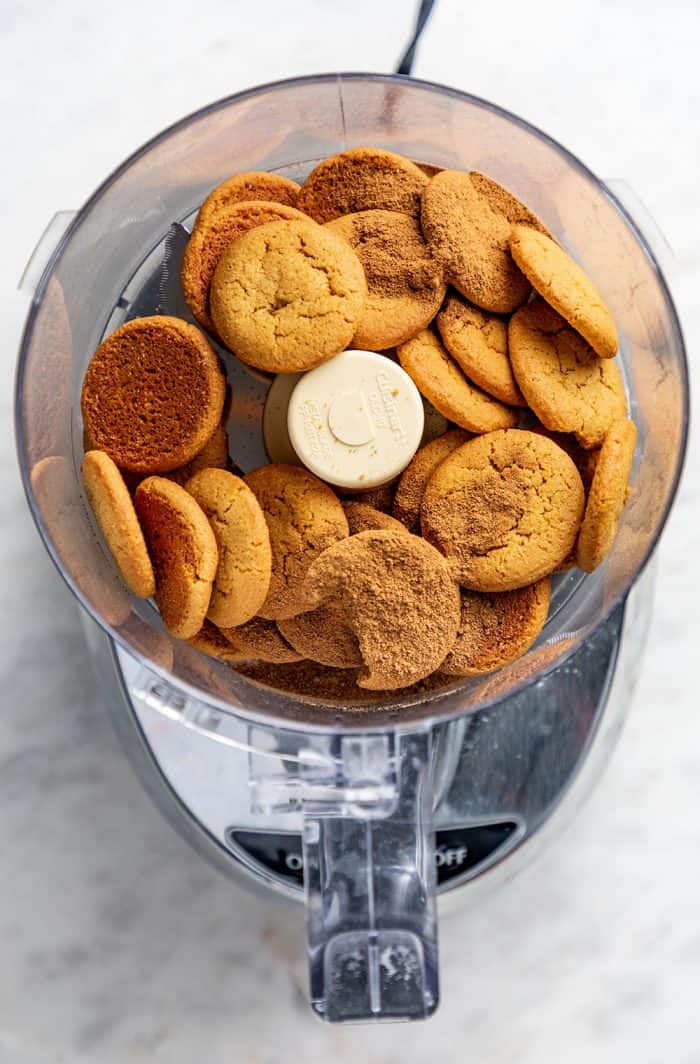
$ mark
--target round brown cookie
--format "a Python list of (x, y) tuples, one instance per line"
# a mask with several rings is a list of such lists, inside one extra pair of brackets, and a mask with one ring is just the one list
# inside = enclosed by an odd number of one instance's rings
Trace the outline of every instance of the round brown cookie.
[(419, 533), (420, 519), (420, 510), (425, 489), (434, 471), (445, 458), (470, 438), (469, 434), (460, 429), (451, 429), (418, 450), (401, 477), (394, 498), (392, 512), (394, 517), (406, 527), (409, 531)]
[(583, 269), (549, 236), (526, 226), (515, 225), (509, 243), (511, 253), (515, 261), (537, 291), (590, 345), (600, 358), (613, 358), (618, 351), (618, 338), (615, 323), (598, 290)]
[(628, 483), (635, 449), (637, 433), (636, 426), (631, 420), (624, 418), (613, 423), (606, 436), (599, 453), (588, 496), (584, 515), (576, 547), (576, 555), (579, 568), (590, 573), (600, 565), (610, 550), (616, 535), (621, 514), (627, 498)]
[(338, 495), (345, 502), (361, 502), (385, 513), (391, 510), (397, 480), (395, 479), (387, 483), (374, 488), (359, 492), (347, 493), (338, 490)]
[(166, 627), (178, 638), (187, 639), (199, 633), (206, 617), (218, 564), (218, 551), (215, 538), (206, 516), (191, 495), (181, 486), (165, 478), (152, 476), (145, 479), (136, 490), (135, 506), (155, 568), (156, 586), (155, 599)]
[(327, 485), (304, 468), (280, 464), (269, 464), (246, 475), (245, 481), (256, 497), (264, 513), (269, 530), (272, 553), (272, 572), (268, 596), (259, 611), (261, 617), (272, 621), (294, 616), (303, 609), (300, 593), (308, 567), (318, 555), (338, 540), (346, 538), (349, 533), (347, 518), (339, 499)]
[(198, 471), (185, 485), (187, 492), (192, 495), (207, 517), (217, 542), (219, 563), (214, 582), (208, 614), (209, 620), (221, 627), (236, 627), (253, 618), (264, 604), (269, 590), (272, 566), (270, 539), (264, 514), (254, 494), (242, 479), (222, 469), (209, 468)]
[(218, 425), (210, 439), (196, 456), (185, 465), (165, 475), (184, 487), (191, 477), (202, 469), (214, 468), (221, 469), (227, 468), (229, 463), (228, 446), (228, 435), (223, 425)]
[(489, 394), (506, 404), (517, 406), (526, 406), (526, 402), (516, 383), (508, 357), (507, 334), (507, 321), (501, 317), (481, 310), (467, 303), (460, 297), (454, 294), (449, 296), (444, 308), (437, 317), (437, 324), (444, 346), (470, 380)]
[(285, 640), (274, 622), (257, 617), (238, 627), (221, 629), (222, 633), (240, 659), (261, 661), (281, 664), (294, 662), (302, 660), (302, 656)]
[(56, 555), (60, 557), (62, 570), (79, 590), (81, 598), (108, 624), (119, 627), (130, 616), (132, 609), (132, 599), (98, 542), (91, 524), (86, 515), (84, 501), (72, 462), (60, 456), (48, 456), (35, 463), (31, 470), (30, 480), (36, 506), (45, 533), (50, 539)]
[(551, 573), (570, 551), (578, 534), (584, 503), (582, 480), (571, 458), (549, 438), (522, 430), (514, 429), (490, 433), (469, 441), (450, 454), (438, 467), (427, 486), (421, 510), (422, 534), (449, 559), (454, 577), (466, 588), (482, 591), (504, 591), (524, 587)]
[(563, 432), (572, 432), (586, 449), (599, 446), (613, 421), (625, 415), (626, 403), (623, 382), (615, 361), (598, 359), (590, 346), (542, 299), (538, 298), (516, 312), (509, 324), (509, 347), (511, 363), (518, 384), (534, 413), (548, 429)]
[(189, 645), (210, 657), (231, 664), (246, 660), (246, 656), (237, 651), (214, 624), (205, 620), (202, 628), (197, 634), (187, 640)]
[(225, 382), (216, 354), (202, 333), (194, 326), (180, 319), (166, 316), (137, 318), (123, 325), (102, 342), (90, 361), (83, 382), (81, 404), (85, 428), (94, 447), (107, 453), (120, 468), (141, 473), (168, 472), (192, 460), (210, 439), (221, 419), (225, 393)]
[(224, 251), (237, 238), (249, 230), (266, 223), (283, 220), (304, 219), (305, 215), (291, 207), (280, 203), (252, 201), (236, 203), (218, 210), (203, 219), (198, 220), (184, 251), (180, 274), (183, 293), (189, 309), (198, 322), (210, 331), (214, 328), (209, 309), (209, 290), (216, 267)]
[(363, 502), (345, 502), (343, 506), (347, 517), (350, 536), (365, 531), (384, 529), (392, 529), (406, 533), (406, 527), (389, 515)]
[(340, 236), (308, 220), (274, 222), (256, 227), (239, 237), (221, 256), (210, 287), (210, 310), (217, 332), (242, 361), (267, 372), (298, 372), (310, 369), (343, 350), (350, 342), (363, 309), (367, 292), (363, 269), (356, 254)]
[(445, 294), (442, 270), (429, 253), (417, 220), (401, 212), (382, 210), (369, 210), (343, 216), (327, 224), (327, 228), (346, 239), (357, 255), (364, 269), (368, 290), (368, 296), (353, 337), (353, 345), (360, 349), (381, 351), (405, 342), (430, 323), (438, 312)]
[(472, 385), (466, 378), (458, 366), (449, 356), (436, 336), (430, 330), (424, 330), (416, 336), (398, 348), (398, 355), (401, 366), (411, 377), (419, 390), (444, 417), (471, 432), (480, 433), (517, 425), (517, 413)]
[(460, 608), (459, 592), (451, 576), (449, 564), (436, 550), (419, 537), (392, 530), (361, 532), (329, 548), (309, 568), (304, 586), (305, 599), (318, 605), (329, 602), (344, 611), (349, 625), (357, 637), (365, 667), (358, 680), (359, 686), (370, 689), (395, 689), (407, 686), (429, 675), (441, 664), (454, 642), (458, 628)]
[(102, 451), (92, 450), (85, 455), (82, 466), (82, 477), (86, 493), (105, 540), (124, 582), (132, 593), (139, 598), (147, 599), (155, 594), (155, 577), (142, 532), (131, 497), (118, 468), (109, 456)]
[(530, 226), (542, 227), (540, 221), (504, 189), (479, 174), (445, 169), (432, 179), (422, 195), (421, 224), (432, 254), (443, 266), (446, 279), (474, 304), (485, 309), (500, 313), (508, 313), (525, 301), (530, 293), (530, 283), (515, 263), (509, 251), (508, 243), (513, 222), (528, 219)]
[(441, 671), (451, 676), (466, 676), (487, 673), (504, 666), (515, 660), (529, 648), (538, 636), (546, 620), (549, 607), (551, 584), (548, 576), (536, 583), (516, 590), (498, 593), (462, 592), (460, 624), (456, 643), (441, 666)]
[(209, 194), (202, 204), (197, 216), (196, 225), (205, 224), (219, 211), (242, 201), (261, 201), (274, 202), (296, 208), (300, 186), (294, 180), (275, 174), (262, 171), (252, 171), (234, 175), (216, 186)]
[(428, 177), (410, 160), (386, 150), (369, 147), (358, 147), (324, 159), (309, 175), (301, 188), (297, 206), (317, 221), (323, 223), (346, 214), (369, 210), (383, 210), (396, 211), (416, 217), (420, 214), (421, 195), (428, 182)]
[(353, 630), (348, 623), (343, 609), (328, 603), (289, 619), (278, 621), (278, 628), (285, 639), (302, 657), (330, 667), (339, 668), (356, 668), (364, 664), (358, 642)]

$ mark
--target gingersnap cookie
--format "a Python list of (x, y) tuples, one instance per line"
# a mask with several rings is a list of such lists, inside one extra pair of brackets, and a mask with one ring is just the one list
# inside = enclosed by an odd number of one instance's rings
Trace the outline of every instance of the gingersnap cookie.
[(199, 323), (210, 331), (214, 328), (209, 309), (209, 290), (216, 267), (224, 251), (233, 241), (244, 233), (260, 225), (279, 220), (305, 219), (305, 215), (291, 207), (281, 203), (255, 201), (247, 202), (243, 201), (219, 209), (202, 219), (198, 218), (183, 255), (180, 278), (184, 296), (190, 310)]
[(269, 590), (272, 567), (270, 539), (264, 514), (254, 494), (242, 479), (222, 469), (201, 469), (185, 485), (186, 490), (195, 499), (208, 519), (217, 542), (219, 560), (207, 618), (220, 627), (235, 627), (244, 623), (256, 615), (266, 599)]
[(627, 498), (628, 485), (636, 443), (637, 431), (634, 422), (623, 417), (611, 426), (602, 444), (595, 467), (583, 519), (576, 546), (577, 565), (584, 571), (591, 572), (601, 564), (610, 550), (616, 535), (621, 514)]
[(283, 636), (274, 622), (259, 617), (255, 617), (241, 626), (221, 629), (222, 633), (239, 659), (254, 660), (277, 664), (291, 663), (302, 660), (303, 656), (290, 645)]
[(404, 344), (400, 345), (397, 352), (401, 366), (411, 377), (419, 390), (444, 417), (470, 432), (481, 433), (517, 425), (517, 413), (472, 385), (448, 354), (438, 339), (431, 331), (426, 329)]
[(460, 429), (451, 429), (418, 450), (400, 478), (394, 498), (392, 510), (393, 516), (411, 532), (419, 533), (420, 511), (425, 489), (434, 471), (445, 458), (470, 438), (469, 434)]
[(273, 202), (292, 207), (296, 207), (300, 187), (297, 182), (277, 174), (260, 171), (253, 171), (237, 174), (227, 179), (215, 187), (203, 202), (197, 216), (196, 225), (205, 224), (218, 212), (242, 201), (260, 201)]
[(267, 372), (300, 372), (313, 368), (344, 349), (351, 341), (364, 306), (367, 290), (364, 272), (355, 252), (340, 236), (308, 220), (274, 222), (259, 226), (240, 236), (223, 254), (217, 266), (210, 288), (210, 309), (215, 328), (223, 340), (242, 361)]
[(301, 611), (300, 592), (308, 567), (318, 555), (338, 540), (346, 538), (349, 532), (347, 519), (341, 503), (332, 490), (318, 478), (303, 468), (279, 464), (269, 464), (246, 475), (245, 482), (256, 497), (263, 511), (269, 530), (272, 555), (272, 569), (269, 592), (259, 611), (260, 616), (269, 620), (279, 620), (294, 616)]
[(155, 594), (155, 576), (144, 538), (131, 497), (118, 468), (109, 456), (102, 451), (91, 450), (84, 457), (82, 468), (82, 478), (86, 493), (105, 540), (125, 584), (136, 597), (146, 599)]
[(379, 148), (359, 147), (327, 158), (311, 171), (301, 189), (297, 203), (298, 208), (322, 224), (343, 215), (370, 210), (397, 211), (417, 218), (420, 212), (421, 195), (428, 183), (428, 177), (411, 161), (397, 154)]
[(422, 194), (421, 225), (431, 253), (443, 267), (446, 279), (471, 302), (484, 309), (499, 313), (508, 313), (525, 301), (531, 290), (530, 282), (513, 260), (508, 247), (512, 224), (524, 222), (536, 229), (543, 229), (542, 223), (522, 204), (503, 188), (481, 174), (450, 170), (444, 170), (432, 178)]
[(345, 611), (329, 602), (295, 617), (278, 621), (278, 627), (283, 637), (302, 657), (333, 668), (357, 668), (364, 663), (356, 635), (346, 619)]
[(343, 504), (348, 523), (350, 536), (364, 531), (384, 529), (392, 529), (406, 533), (406, 527), (389, 515), (363, 502), (347, 502)]
[(325, 226), (348, 241), (362, 264), (367, 282), (368, 296), (353, 337), (353, 345), (360, 349), (380, 351), (393, 347), (411, 338), (428, 324), (438, 312), (446, 291), (441, 269), (430, 254), (416, 219), (399, 211), (369, 210), (339, 217)]
[(129, 617), (132, 607), (131, 597), (100, 546), (85, 512), (85, 506), (72, 462), (60, 456), (51, 455), (41, 459), (32, 467), (30, 479), (37, 510), (46, 533), (50, 539), (68, 577), (79, 588), (81, 596), (110, 625), (119, 626)]
[(94, 448), (105, 451), (121, 469), (144, 473), (168, 472), (192, 460), (210, 439), (221, 419), (225, 393), (225, 381), (213, 348), (196, 327), (180, 319), (167, 316), (153, 316), (133, 320), (123, 325), (100, 344), (89, 364), (83, 382), (81, 404), (85, 428)]
[(571, 458), (549, 438), (523, 430), (511, 429), (487, 434), (471, 440), (453, 452), (437, 468), (427, 486), (420, 511), (423, 536), (448, 558), (454, 578), (467, 589), (491, 592), (513, 590), (531, 584), (551, 573), (570, 551), (577, 536), (583, 512), (584, 494), (580, 476)]
[(597, 288), (582, 268), (554, 241), (546, 234), (521, 225), (515, 225), (508, 244), (513, 258), (535, 289), (588, 343), (600, 358), (613, 358), (617, 352), (619, 344), (615, 323)]
[(219, 558), (216, 540), (207, 518), (192, 496), (179, 485), (165, 478), (152, 476), (145, 479), (136, 489), (135, 506), (155, 569), (156, 587), (155, 598), (164, 623), (171, 633), (181, 639), (191, 638), (201, 630), (208, 610)]
[(231, 664), (246, 660), (246, 656), (238, 652), (224, 636), (222, 632), (210, 621), (205, 620), (201, 630), (194, 636), (187, 640), (188, 644), (195, 649), (208, 656), (226, 663)]
[(519, 310), (510, 320), (508, 332), (511, 364), (518, 384), (534, 413), (548, 429), (563, 432), (573, 432), (584, 448), (593, 448), (600, 445), (612, 423), (626, 414), (626, 400), (622, 378), (615, 362), (609, 359), (600, 360), (587, 342), (554, 310), (542, 299), (538, 298)]
[(551, 585), (549, 577), (545, 577), (536, 583), (513, 591), (489, 593), (462, 591), (460, 624), (456, 641), (441, 667), (441, 671), (450, 676), (469, 676), (491, 672), (517, 659), (532, 645), (542, 629), (548, 614)]
[(184, 487), (188, 480), (196, 473), (203, 469), (213, 468), (220, 469), (225, 469), (229, 467), (228, 440), (228, 435), (223, 425), (219, 425), (202, 449), (189, 463), (165, 475)]
[(338, 489), (337, 495), (345, 502), (360, 502), (384, 513), (388, 513), (391, 509), (397, 482), (397, 477), (387, 483), (365, 491), (347, 492)]
[(441, 664), (454, 642), (459, 624), (460, 598), (447, 561), (425, 541), (404, 531), (379, 530), (359, 533), (330, 547), (319, 556), (309, 568), (304, 585), (304, 598), (311, 606), (329, 602), (344, 611), (348, 624), (356, 636), (365, 666), (358, 679), (359, 686), (369, 689), (389, 690), (407, 686), (429, 675)]
[(526, 402), (515, 380), (508, 355), (507, 336), (507, 322), (503, 318), (470, 305), (457, 295), (453, 294), (448, 299), (444, 307), (437, 317), (437, 326), (446, 350), (472, 382), (486, 392), (502, 402), (514, 406), (525, 406)]

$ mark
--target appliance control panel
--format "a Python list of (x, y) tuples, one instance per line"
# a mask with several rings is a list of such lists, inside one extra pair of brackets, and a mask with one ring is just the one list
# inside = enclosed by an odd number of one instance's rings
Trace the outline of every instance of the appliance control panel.
[[(435, 860), (438, 889), (455, 879), (477, 869), (484, 862), (492, 860), (497, 851), (507, 848), (520, 833), (520, 826), (514, 819), (489, 823), (441, 829), (436, 832)], [(255, 865), (261, 866), (270, 874), (284, 881), (290, 887), (303, 888), (304, 874), (301, 834), (291, 832), (253, 831), (229, 827), (226, 832), (226, 842), (232, 851)]]

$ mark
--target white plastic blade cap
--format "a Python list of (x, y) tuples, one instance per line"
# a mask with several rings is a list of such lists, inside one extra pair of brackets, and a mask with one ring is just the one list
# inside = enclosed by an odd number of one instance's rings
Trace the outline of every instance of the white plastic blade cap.
[(345, 489), (363, 490), (386, 483), (404, 470), (420, 444), (424, 425), (424, 410), (421, 396), (412, 380), (398, 364), (386, 356), (373, 352), (350, 350), (342, 353), (301, 377), (291, 395), (287, 416), (289, 436), (294, 450), (305, 466), (322, 479)]

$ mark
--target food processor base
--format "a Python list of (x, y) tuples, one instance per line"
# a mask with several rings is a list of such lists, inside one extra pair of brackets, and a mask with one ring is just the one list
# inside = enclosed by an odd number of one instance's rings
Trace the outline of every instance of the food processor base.
[[(639, 670), (652, 602), (654, 567), (651, 563), (624, 603), (569, 658), (520, 692), (433, 728), (435, 787), (435, 853), (438, 893), (445, 900), (464, 895), (457, 887), (486, 885), (515, 872), (565, 823), (600, 773), (620, 731)], [(238, 882), (256, 888), (262, 883), (278, 895), (303, 901), (302, 813), (270, 811), (256, 796), (256, 758), (277, 761), (276, 752), (284, 749), (284, 728), (259, 727), (194, 701), (153, 674), (86, 620), (86, 630), (116, 730), (145, 788), (169, 821), (202, 855)]]

